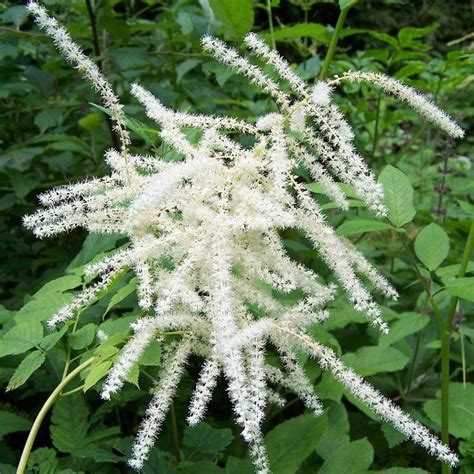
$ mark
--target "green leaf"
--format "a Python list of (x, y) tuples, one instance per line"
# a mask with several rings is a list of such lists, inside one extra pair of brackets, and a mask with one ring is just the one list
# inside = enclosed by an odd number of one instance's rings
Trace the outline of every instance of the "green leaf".
[(32, 472), (37, 472), (40, 474), (54, 474), (58, 473), (58, 465), (57, 454), (55, 450), (51, 448), (39, 448), (32, 452), (28, 461), (28, 468), (32, 470)]
[(401, 29), (398, 34), (398, 38), (400, 43), (400, 46), (405, 47), (409, 47), (413, 45), (413, 40), (423, 37), (427, 35), (436, 29), (437, 29), (437, 25), (430, 25), (422, 28), (406, 27)]
[[(449, 433), (458, 438), (470, 439), (474, 433), (474, 383), (468, 383), (465, 384), (456, 382), (449, 383)], [(441, 426), (441, 390), (436, 393), (437, 399), (425, 402), (423, 406), (425, 412), (431, 420), (439, 426)]]
[(0, 439), (7, 434), (22, 431), (29, 431), (33, 422), (24, 417), (8, 411), (4, 410), (0, 410)]
[[(323, 44), (329, 44), (330, 40), (330, 35), (326, 26), (316, 23), (299, 23), (292, 26), (286, 26), (274, 29), (274, 39), (277, 41), (284, 41), (290, 39), (307, 37), (314, 39)], [(272, 35), (268, 31), (260, 35), (265, 41), (270, 41)]]
[(183, 444), (188, 447), (196, 450), (204, 454), (216, 454), (222, 451), (231, 443), (234, 438), (230, 429), (216, 429), (204, 422), (202, 422), (195, 426), (185, 428), (184, 433)]
[(209, 3), (213, 11), (223, 25), (223, 29), (228, 36), (235, 40), (240, 40), (249, 32), (253, 25), (254, 21), (254, 11), (253, 0), (209, 0)]
[(339, 446), (338, 450), (325, 460), (319, 472), (321, 474), (359, 474), (366, 473), (373, 461), (374, 452), (371, 444), (365, 437), (356, 441), (348, 442)]
[(379, 176), (379, 182), (383, 185), (385, 198), (384, 201), (388, 209), (387, 219), (396, 227), (401, 227), (412, 220), (416, 213), (413, 203), (413, 188), (408, 178), (403, 172), (388, 164)]
[(53, 127), (61, 123), (63, 119), (62, 113), (62, 109), (56, 108), (46, 108), (38, 113), (34, 119), (34, 123), (39, 129), (40, 133), (44, 133), (48, 129)]
[(438, 225), (433, 222), (421, 230), (421, 232), (416, 237), (414, 245), (415, 252), (420, 261), (431, 271), (435, 271), (447, 256), (449, 251), (449, 238), (445, 231)]
[(99, 128), (101, 123), (101, 114), (98, 112), (91, 112), (80, 119), (79, 119), (78, 123), (81, 127), (89, 131), (93, 131)]
[(39, 344), (43, 337), (43, 328), (40, 322), (34, 321), (29, 321), (27, 322), (23, 322), (14, 326), (0, 338), (0, 357), (8, 355), (13, 355), (20, 354)]
[(23, 322), (24, 321), (35, 321), (37, 322), (46, 320), (52, 317), (56, 312), (60, 308), (72, 300), (72, 295), (67, 293), (51, 292), (41, 292), (38, 297), (35, 297), (20, 309), (15, 316), (15, 320)]
[(159, 366), (161, 363), (161, 346), (159, 341), (155, 340), (150, 343), (146, 348), (144, 352), (139, 361), (139, 365), (150, 366)]
[(339, 0), (339, 6), (341, 10), (349, 8), (355, 5), (359, 0)]
[(48, 351), (52, 349), (56, 344), (64, 335), (67, 331), (69, 326), (65, 325), (59, 330), (47, 335), (48, 336), (44, 337), (40, 344), (40, 346), (43, 350)]
[(82, 284), (82, 280), (79, 276), (75, 275), (66, 275), (50, 281), (45, 284), (35, 293), (34, 298), (36, 299), (42, 296), (56, 292), (64, 292), (68, 290), (76, 288)]
[(340, 445), (349, 443), (349, 422), (346, 410), (343, 404), (332, 404), (327, 413), (327, 426), (320, 439), (316, 451), (323, 459), (328, 459), (338, 450)]
[(393, 448), (401, 443), (406, 440), (406, 437), (398, 431), (393, 428), (389, 423), (382, 423), (381, 429), (388, 444), (389, 448)]
[(357, 218), (359, 219), (348, 220), (344, 222), (337, 228), (336, 233), (337, 235), (346, 236), (355, 234), (359, 233), (372, 232), (381, 230), (394, 229), (392, 225), (388, 223), (373, 219), (363, 218)]
[(45, 356), (42, 352), (37, 350), (32, 352), (25, 357), (15, 371), (8, 384), (6, 391), (9, 391), (17, 388), (24, 384), (35, 371), (43, 364), (45, 360)]
[(305, 414), (283, 422), (276, 427), (265, 436), (265, 444), (267, 448), (271, 469), (273, 474), (294, 474), (306, 458), (314, 451), (323, 432), (326, 426), (327, 416), (322, 416), (317, 418), (312, 414)]
[(474, 302), (474, 277), (460, 277), (447, 284), (446, 287), (450, 294), (469, 301)]
[(94, 324), (91, 323), (84, 326), (77, 331), (69, 335), (69, 343), (72, 349), (79, 350), (84, 348), (90, 345), (93, 341), (95, 337), (96, 327)]
[(400, 319), (390, 324), (390, 330), (388, 334), (383, 334), (380, 336), (378, 345), (382, 347), (386, 347), (408, 336), (409, 335), (417, 332), (424, 328), (430, 322), (430, 317), (424, 314), (410, 313), (404, 313), (400, 315)]
[(255, 471), (252, 465), (249, 461), (229, 456), (227, 459), (225, 471), (226, 474), (254, 474)]
[(177, 79), (177, 83), (179, 84), (184, 76), (198, 65), (202, 63), (203, 62), (199, 59), (193, 58), (186, 60), (182, 62), (176, 67)]
[(114, 294), (110, 300), (108, 305), (104, 313), (104, 316), (115, 306), (125, 299), (126, 297), (135, 292), (137, 285), (137, 278), (132, 278), (128, 284), (121, 288)]
[(71, 262), (68, 267), (68, 269), (73, 269), (81, 266), (89, 262), (97, 255), (115, 248), (117, 241), (122, 237), (118, 235), (109, 235), (90, 233), (84, 241), (81, 250)]
[(397, 349), (391, 347), (371, 346), (365, 346), (353, 353), (349, 353), (342, 356), (342, 360), (356, 372), (360, 375), (367, 376), (383, 372), (394, 372), (402, 369), (409, 363), (409, 358)]
[(90, 370), (85, 378), (83, 390), (85, 392), (95, 385), (97, 382), (106, 376), (112, 364), (112, 360), (102, 360), (101, 358), (97, 358), (91, 366)]
[(52, 413), (50, 431), (52, 440), (54, 445), (60, 452), (67, 453), (74, 453), (85, 447), (88, 424), (87, 418), (88, 416), (88, 411), (83, 397), (73, 395), (61, 398), (55, 403)]

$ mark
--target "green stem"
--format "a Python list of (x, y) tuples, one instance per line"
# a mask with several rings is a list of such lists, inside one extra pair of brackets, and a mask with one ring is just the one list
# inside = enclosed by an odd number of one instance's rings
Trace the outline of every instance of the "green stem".
[[(474, 218), (471, 222), (470, 228), (460, 267), (458, 274), (458, 277), (464, 277), (467, 270), (468, 265), (474, 246)], [(454, 319), (459, 298), (454, 295), (451, 300), (448, 312), (448, 329), (451, 333)]]
[(379, 131), (380, 114), (381, 102), (382, 93), (381, 90), (378, 94), (376, 109), (375, 126), (374, 132), (372, 149), (371, 154), (372, 158), (374, 158), (376, 149), (377, 148)]
[(271, 0), (267, 0), (266, 2), (266, 6), (268, 18), (271, 41), (272, 49), (276, 49), (276, 44), (274, 34), (274, 30), (272, 14)]
[(72, 380), (83, 370), (93, 363), (94, 357), (92, 357), (80, 365), (62, 380), (51, 394), (43, 405), (34, 422), (25, 444), (17, 470), (17, 474), (24, 474), (26, 469), (30, 453), (37, 435), (39, 429), (47, 413), (53, 404), (54, 404), (64, 387)]
[(328, 76), (329, 68), (336, 50), (337, 44), (348, 12), (351, 6), (341, 9), (336, 25), (335, 29), (331, 37), (330, 45), (325, 58), (322, 70), (320, 75), (320, 79), (324, 79)]
[[(441, 438), (444, 443), (449, 444), (449, 373), (450, 369), (449, 365), (450, 357), (450, 337), (453, 327), (453, 323), (459, 298), (453, 295), (448, 311), (447, 323), (444, 331), (441, 331), (441, 420)], [(471, 222), (470, 229), (459, 270), (458, 277), (462, 277), (465, 275), (470, 257), (474, 246), (474, 218)], [(448, 465), (442, 465), (442, 473), (446, 474), (450, 471)]]
[(421, 332), (418, 332), (414, 354), (412, 362), (410, 369), (408, 380), (405, 392), (408, 397), (410, 395), (415, 369), (416, 363), (419, 351), (419, 349), (421, 338)]

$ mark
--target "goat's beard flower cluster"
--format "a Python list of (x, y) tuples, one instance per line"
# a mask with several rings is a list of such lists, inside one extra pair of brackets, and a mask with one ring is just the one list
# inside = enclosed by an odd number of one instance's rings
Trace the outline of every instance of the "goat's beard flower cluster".
[[(102, 388), (102, 397), (107, 400), (122, 387), (128, 374), (158, 332), (180, 330), (186, 334), (168, 352), (135, 443), (130, 465), (140, 470), (154, 444), (190, 354), (196, 354), (205, 360), (189, 406), (188, 422), (192, 425), (202, 421), (218, 377), (223, 373), (237, 421), (249, 446), (258, 473), (270, 472), (261, 430), (266, 404), (280, 400), (271, 387), (278, 383), (292, 391), (318, 416), (323, 408), (295, 353), (303, 349), (378, 415), (444, 462), (454, 464), (458, 458), (435, 437), (347, 367), (328, 348), (312, 339), (305, 330), (330, 316), (324, 307), (333, 298), (337, 288), (288, 256), (278, 233), (285, 228), (298, 228), (305, 234), (341, 284), (353, 306), (384, 332), (388, 331), (377, 305), (359, 277), (363, 276), (385, 296), (396, 299), (397, 293), (352, 244), (336, 235), (317, 204), (293, 171), (302, 165), (342, 210), (349, 206), (335, 179), (351, 185), (377, 215), (384, 216), (383, 190), (352, 145), (352, 130), (331, 98), (332, 87), (344, 80), (371, 81), (409, 103), (453, 136), (462, 136), (462, 130), (441, 111), (411, 89), (381, 75), (349, 73), (309, 88), (279, 55), (250, 33), (244, 42), (259, 57), (272, 66), (289, 88), (288, 92), (256, 66), (214, 37), (203, 37), (203, 48), (274, 97), (279, 112), (262, 116), (255, 125), (226, 117), (194, 115), (171, 111), (141, 85), (132, 85), (132, 94), (144, 105), (147, 115), (158, 123), (162, 140), (184, 158), (172, 163), (153, 156), (131, 155), (122, 108), (102, 74), (48, 13), (33, 1), (28, 7), (62, 52), (94, 84), (111, 113), (122, 142), (121, 151), (108, 150), (105, 157), (112, 171), (108, 176), (54, 189), (39, 197), (45, 209), (23, 219), (39, 238), (82, 227), (97, 233), (115, 233), (128, 235), (129, 245), (87, 267), (87, 273), (98, 276), (98, 281), (77, 295), (48, 322), (52, 327), (74, 317), (79, 310), (92, 303), (117, 275), (131, 267), (138, 278), (138, 303), (149, 315), (138, 319), (132, 326), (134, 333), (111, 369)], [(284, 294), (299, 288), (305, 296), (292, 307), (285, 307), (270, 295), (263, 282)], [(283, 370), (268, 364), (264, 353), (270, 342), (281, 356)], [(246, 148), (233, 138), (237, 134), (253, 135), (255, 144)], [(186, 130), (195, 128), (201, 133), (198, 143), (188, 140)], [(260, 307), (259, 318), (251, 310), (252, 305)]]

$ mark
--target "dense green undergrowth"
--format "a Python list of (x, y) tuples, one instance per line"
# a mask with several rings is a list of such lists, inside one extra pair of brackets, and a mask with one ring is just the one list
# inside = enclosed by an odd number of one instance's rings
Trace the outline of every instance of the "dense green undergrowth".
[[(88, 281), (83, 265), (124, 244), (120, 236), (87, 235), (78, 231), (40, 242), (21, 227), (21, 217), (37, 208), (36, 195), (52, 186), (107, 172), (102, 153), (115, 142), (97, 98), (33, 25), (20, 1), (0, 5), (0, 139), (3, 147), (0, 165), (1, 252), (0, 363), (0, 473), (14, 472), (32, 423), (52, 391), (81, 363), (88, 367), (71, 379), (41, 425), (28, 464), (31, 473), (105, 473), (128, 472), (126, 461), (160, 361), (160, 354), (173, 335), (149, 347), (133, 371), (124, 390), (109, 403), (99, 400), (99, 385), (130, 333), (129, 325), (139, 313), (135, 295), (136, 280), (123, 275), (76, 320), (50, 333), (44, 322)], [(365, 86), (350, 84), (337, 92), (337, 100), (356, 130), (357, 146), (384, 184), (389, 215), (386, 221), (377, 221), (362, 205), (349, 187), (342, 188), (352, 204), (348, 213), (341, 213), (302, 172), (301, 179), (321, 204), (337, 233), (350, 238), (396, 287), (401, 297), (395, 304), (379, 300), (392, 331), (381, 336), (350, 307), (342, 294), (330, 306), (331, 316), (313, 335), (334, 350), (347, 363), (413, 416), (441, 434), (441, 365), (443, 337), (449, 338), (449, 444), (461, 455), (460, 473), (471, 473), (474, 467), (474, 257), (468, 253), (474, 209), (474, 174), (469, 156), (472, 137), (453, 144), (409, 110)], [(271, 109), (271, 102), (239, 77), (203, 53), (198, 40), (206, 32), (222, 36), (237, 45), (251, 28), (279, 48), (306, 81), (319, 78), (339, 11), (338, 3), (299, 0), (261, 3), (246, 0), (66, 2), (49, 0), (44, 2), (100, 64), (122, 98), (136, 148), (160, 155), (166, 152), (150, 122), (128, 92), (130, 83), (138, 79), (170, 108), (254, 118)], [(437, 2), (388, 1), (359, 3), (351, 7), (329, 70), (332, 75), (351, 69), (385, 72), (424, 92), (469, 130), (472, 113), (473, 56), (467, 21), (459, 20), (470, 12), (463, 2)], [(331, 377), (302, 355), (301, 361), (327, 409), (321, 418), (313, 418), (291, 394), (285, 407), (270, 409), (265, 424), (265, 439), (274, 473), (416, 473), (441, 471), (439, 464), (365, 409)], [(143, 472), (148, 473), (252, 473), (246, 448), (233, 422), (223, 383), (219, 384), (205, 423), (189, 429), (185, 424), (187, 402), (200, 365), (192, 359), (162, 436)], [(286, 230), (282, 236), (291, 256), (331, 280), (332, 276), (301, 234)], [(301, 295), (290, 294), (284, 303), (291, 304)], [(111, 337), (102, 342), (100, 329)]]

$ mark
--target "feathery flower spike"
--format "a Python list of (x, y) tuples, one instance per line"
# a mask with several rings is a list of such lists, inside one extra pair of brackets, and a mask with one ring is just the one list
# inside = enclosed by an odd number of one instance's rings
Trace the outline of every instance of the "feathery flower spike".
[[(224, 376), (235, 416), (259, 474), (271, 472), (263, 440), (262, 424), (267, 405), (284, 401), (271, 385), (280, 384), (297, 395), (317, 416), (324, 410), (296, 357), (296, 350), (304, 350), (375, 413), (442, 461), (454, 465), (458, 457), (426, 429), (343, 364), (332, 351), (309, 336), (306, 329), (331, 317), (325, 306), (335, 297), (337, 284), (325, 282), (316, 272), (292, 260), (280, 239), (280, 230), (296, 227), (308, 237), (355, 308), (384, 333), (388, 330), (379, 308), (361, 277), (367, 278), (380, 293), (395, 300), (397, 292), (350, 242), (337, 236), (318, 205), (293, 171), (302, 165), (330, 198), (343, 210), (349, 205), (337, 181), (352, 185), (357, 193), (377, 215), (384, 215), (383, 190), (353, 145), (353, 131), (331, 98), (332, 88), (345, 80), (370, 82), (409, 104), (449, 134), (460, 138), (464, 132), (443, 112), (419, 94), (395, 80), (371, 73), (352, 73), (309, 87), (296, 75), (284, 59), (253, 34), (246, 36), (245, 43), (260, 59), (272, 66), (292, 93), (288, 93), (258, 67), (219, 40), (206, 35), (202, 40), (204, 50), (245, 77), (274, 100), (278, 111), (260, 117), (255, 125), (228, 117), (200, 115), (171, 111), (141, 85), (132, 85), (132, 93), (145, 108), (147, 115), (157, 123), (162, 140), (182, 157), (181, 161), (167, 162), (159, 157), (129, 154), (130, 142), (122, 107), (108, 82), (59, 24), (38, 4), (30, 1), (28, 9), (64, 55), (92, 83), (111, 112), (121, 139), (121, 150), (107, 150), (105, 158), (111, 169), (111, 175), (58, 188), (39, 196), (43, 209), (23, 219), (25, 226), (42, 238), (81, 227), (96, 233), (114, 233), (127, 236), (128, 244), (86, 267), (87, 274), (98, 278), (49, 320), (51, 327), (64, 322), (95, 301), (121, 271), (136, 274), (139, 305), (148, 313), (132, 324), (133, 335), (126, 343), (102, 386), (102, 397), (107, 400), (122, 387), (127, 375), (149, 344), (165, 331), (181, 331), (187, 334), (171, 344), (136, 439), (130, 465), (141, 470), (157, 438), (189, 356), (193, 354), (203, 359), (203, 366), (189, 405), (188, 423), (195, 424), (203, 419), (219, 375)], [(304, 297), (289, 308), (263, 290), (262, 282), (283, 294), (299, 289)], [(272, 346), (280, 356), (283, 370), (268, 364), (265, 352)], [(240, 133), (254, 135), (255, 143), (245, 148), (235, 137)], [(190, 141), (183, 130), (190, 127), (201, 131), (199, 141)], [(252, 311), (252, 303), (261, 309), (259, 318)]]

